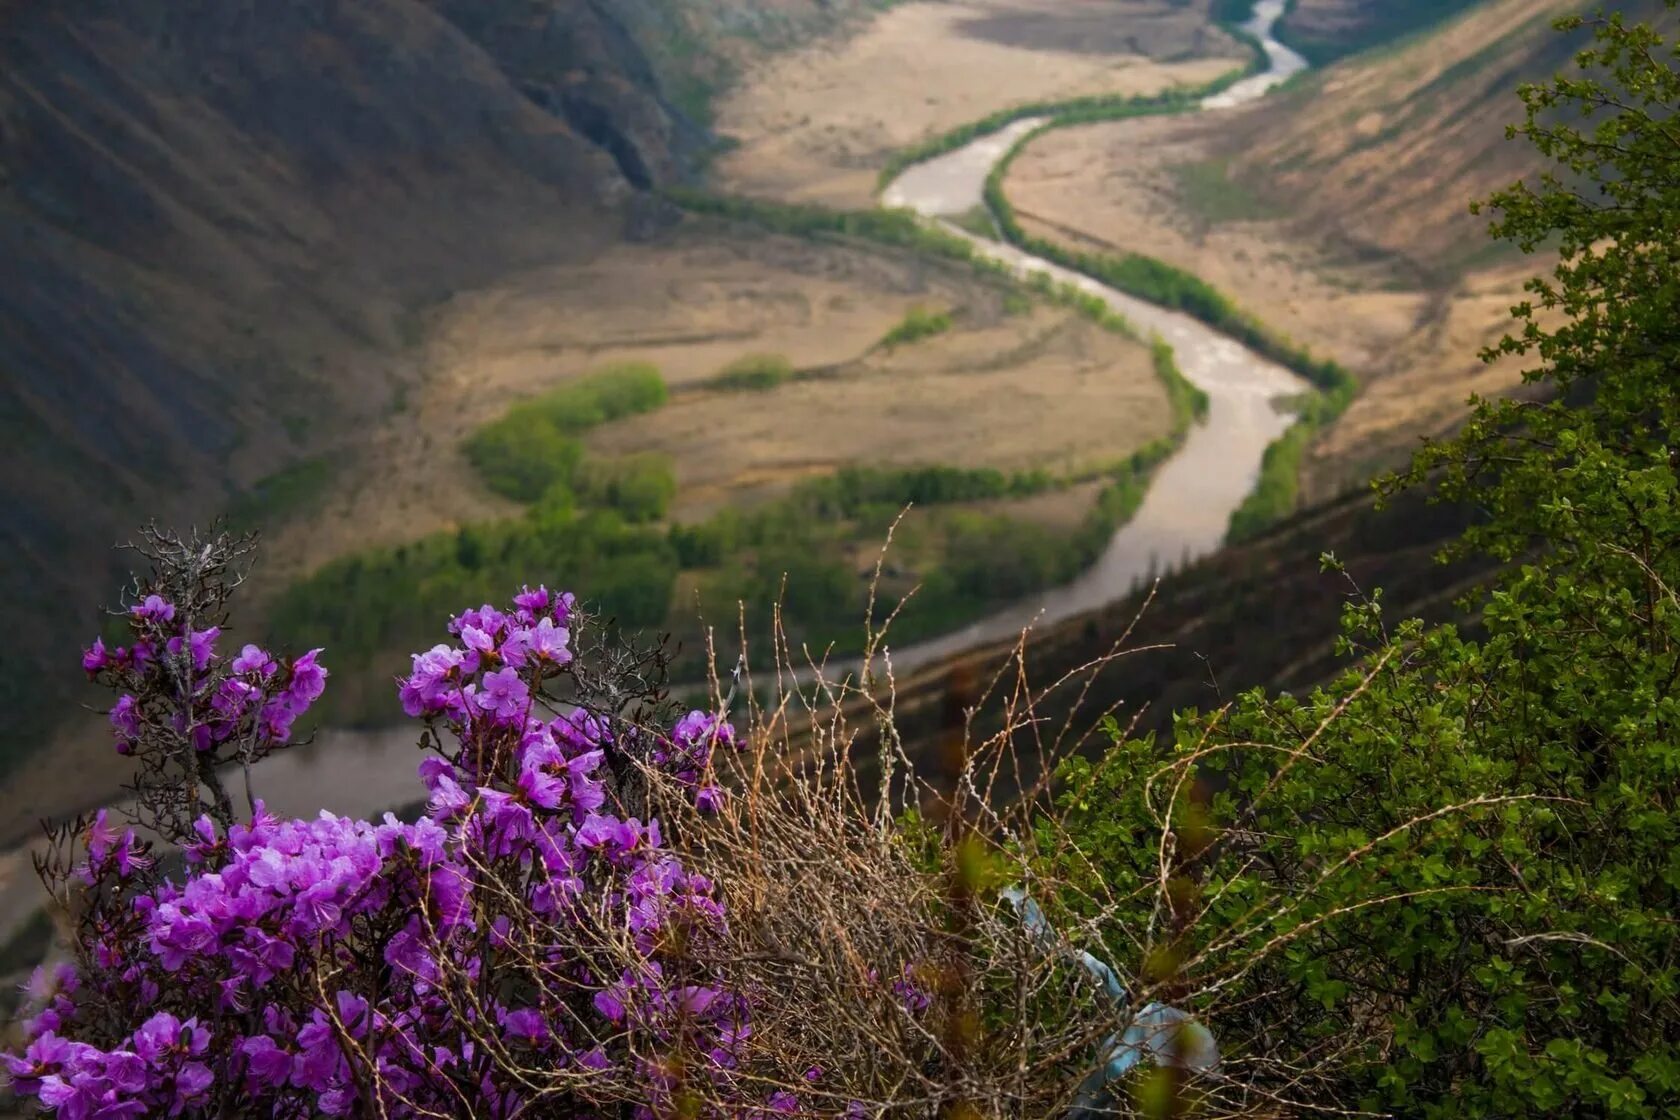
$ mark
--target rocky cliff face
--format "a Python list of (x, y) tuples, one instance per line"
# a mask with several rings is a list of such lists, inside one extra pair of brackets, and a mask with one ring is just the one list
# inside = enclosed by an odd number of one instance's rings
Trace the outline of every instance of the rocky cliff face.
[[(216, 514), (256, 481), (340, 444), (385, 409), (399, 408), (413, 374), (402, 355), (424, 307), (451, 292), (532, 263), (582, 257), (651, 220), (644, 189), (688, 175), (705, 150), (704, 96), (757, 49), (827, 29), (870, 4), (859, 0), (0, 0), (0, 471), (4, 471), (6, 516), (0, 524), (0, 604), (16, 635), (0, 679), (0, 697), (44, 718), (57, 680), (74, 667), (74, 638), (96, 622), (90, 604), (115, 589), (111, 545), (147, 516), (178, 524)], [(39, 717), (0, 732), (0, 757), (39, 737)]]

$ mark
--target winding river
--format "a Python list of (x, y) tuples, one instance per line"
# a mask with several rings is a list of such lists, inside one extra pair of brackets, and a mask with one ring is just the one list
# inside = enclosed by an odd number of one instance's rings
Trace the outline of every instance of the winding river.
[[(1004, 244), (973, 237), (945, 220), (979, 205), (988, 173), (1021, 136), (1044, 122), (1032, 118), (936, 159), (909, 169), (882, 194), (884, 205), (914, 209), (1022, 276), (1043, 272), (1098, 296), (1146, 334), (1157, 334), (1173, 346), (1184, 376), (1208, 394), (1211, 404), (1205, 422), (1194, 426), (1181, 450), (1159, 469), (1136, 516), (1117, 532), (1096, 564), (1070, 584), (1032, 597), (960, 630), (892, 651), (894, 670), (903, 673), (975, 647), (1015, 637), (1026, 626), (1052, 624), (1121, 600), (1156, 572), (1211, 553), (1221, 547), (1231, 514), (1255, 486), (1264, 449), (1293, 422), (1273, 402), (1308, 388), (1300, 379), (1185, 314), (1162, 309)], [(378, 812), (414, 799), (415, 734), (408, 726), (384, 731), (325, 731), (314, 745), (267, 760), (258, 770), (259, 787), (276, 812), (310, 816), (323, 807), (342, 814)], [(1250, 103), (1308, 64), (1269, 34), (1282, 13), (1285, 0), (1261, 0), (1247, 28), (1262, 40), (1272, 66), (1203, 103), (1206, 110)]]
[[(1218, 550), (1232, 513), (1255, 485), (1264, 449), (1292, 422), (1273, 402), (1307, 388), (1299, 378), (1186, 315), (1157, 307), (1009, 246), (970, 235), (947, 220), (982, 203), (983, 186), (991, 170), (1021, 137), (1046, 122), (1034, 117), (908, 170), (883, 192), (884, 205), (912, 209), (973, 244), (977, 252), (1026, 277), (1039, 272), (1100, 297), (1144, 333), (1158, 335), (1174, 348), (1182, 373), (1211, 398), (1207, 419), (1193, 427), (1180, 451), (1160, 468), (1137, 515), (1116, 533), (1098, 563), (1070, 584), (1035, 596), (959, 631), (892, 651), (894, 670), (901, 673), (961, 652), (1018, 635), (1024, 627), (1052, 624), (1121, 600), (1154, 573)], [(327, 731), (314, 743), (273, 758), (257, 767), (257, 785), (272, 810), (287, 816), (313, 816), (322, 809), (342, 814), (371, 815), (413, 801), (417, 795), (415, 733), (407, 726), (373, 732)], [(1203, 111), (1249, 104), (1309, 64), (1271, 36), (1286, 0), (1261, 0), (1246, 28), (1261, 39), (1271, 67), (1202, 102)], [(22, 913), (23, 891), (39, 891), (18, 852), (0, 860), (0, 927)]]

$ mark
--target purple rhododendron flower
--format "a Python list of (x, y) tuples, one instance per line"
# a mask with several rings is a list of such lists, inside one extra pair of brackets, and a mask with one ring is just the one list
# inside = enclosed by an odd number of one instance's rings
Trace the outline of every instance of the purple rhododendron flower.
[[(686, 718), (668, 743), (579, 708), (551, 719), (532, 713), (546, 677), (571, 661), (572, 596), (524, 588), (508, 615), (488, 605), (461, 613), (449, 626), (461, 641), (417, 654), (399, 689), (405, 711), (434, 725), (418, 778), (429, 799), (423, 820), (279, 819), (256, 801), (247, 823), (202, 816), (175, 836), (187, 866), (176, 879), (158, 876), (147, 845), (101, 812), (83, 834), (88, 859), (77, 867), (97, 919), (79, 953), (87, 969), (38, 974), (23, 1052), (4, 1058), (15, 1092), (63, 1120), (196, 1115), (233, 1098), (241, 1115), (360, 1115), (371, 1092), (384, 1116), (460, 1115), (464, 1088), (474, 1115), (501, 1120), (530, 1111), (528, 1075), (509, 1068), (506, 1048), (482, 1045), (487, 1024), (506, 1044), (574, 1076), (637, 1086), (643, 1115), (670, 1114), (678, 1083), (659, 1054), (691, 1044), (716, 1092), (741, 1098), (733, 1117), (763, 1113), (764, 1096), (728, 1080), (746, 1056), (752, 1006), (703, 966), (663, 967), (672, 949), (726, 928), (714, 887), (664, 847), (660, 821), (627, 814), (617, 762), (668, 748), (667, 764), (699, 775), (717, 742), (733, 742), (733, 729), (702, 712)], [(120, 690), (110, 720), (125, 749), (173, 748), (181, 735), (214, 764), (239, 756), (216, 753), (232, 741), (262, 753), (287, 743), (293, 724), (325, 691), (328, 675), (317, 648), (290, 662), (248, 643), (228, 662), (215, 657), (216, 626), (192, 632), (173, 605), (153, 595), (131, 610), (132, 652), (93, 643), (82, 665)], [(593, 938), (629, 955), (621, 975), (596, 979), (579, 947)], [(549, 1004), (554, 976), (585, 985), (590, 998), (575, 1005)], [(697, 789), (702, 805), (722, 804), (719, 787)], [(205, 676), (181, 689), (182, 660)]]
[(322, 648), (315, 648), (295, 660), (292, 665), (292, 675), (289, 692), (294, 702), (306, 707), (324, 694), (328, 672), (318, 661), (319, 655), (324, 652)]
[(135, 697), (129, 694), (123, 694), (109, 713), (109, 720), (119, 737), (130, 741), (138, 737), (140, 730), (138, 709)]
[(166, 651), (172, 656), (179, 657), (184, 651), (189, 654), (190, 661), (195, 671), (202, 672), (207, 669), (214, 655), (214, 643), (220, 634), (220, 627), (211, 627), (201, 631), (193, 631), (184, 638), (179, 635), (169, 638), (166, 644)]
[(136, 618), (156, 623), (167, 623), (173, 620), (176, 612), (175, 606), (156, 594), (150, 594), (140, 603), (136, 604), (130, 608), (130, 614)]
[(110, 665), (113, 660), (104, 643), (102, 638), (96, 637), (92, 645), (82, 655), (82, 665), (85, 671), (91, 675), (96, 674)]
[(526, 584), (513, 598), (514, 604), (520, 609), (534, 616), (547, 610), (552, 600), (551, 594), (546, 586), (540, 586), (534, 591)]
[(273, 676), (278, 668), (278, 663), (270, 654), (254, 644), (246, 644), (230, 666), (234, 673), (242, 675), (254, 675), (266, 678)]
[(475, 695), (474, 700), (477, 707), (498, 719), (508, 720), (523, 713), (529, 698), (529, 688), (513, 668), (505, 668), (484, 676), (482, 690)]

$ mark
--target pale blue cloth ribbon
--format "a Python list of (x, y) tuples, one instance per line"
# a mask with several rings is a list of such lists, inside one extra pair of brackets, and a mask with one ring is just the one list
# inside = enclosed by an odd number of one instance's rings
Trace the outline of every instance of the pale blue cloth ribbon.
[[(1219, 1053), (1213, 1034), (1182, 1010), (1151, 1001), (1133, 1015), (1124, 1030), (1106, 1038), (1097, 1049), (1099, 1067), (1082, 1083), (1069, 1116), (1071, 1120), (1113, 1113), (1114, 1102), (1108, 1086), (1123, 1077), (1147, 1057), (1160, 1066), (1185, 1069), (1209, 1075), (1218, 1073)], [(1039, 906), (1018, 885), (1003, 890), (1001, 897), (1012, 905), (1028, 933), (1047, 954), (1057, 949), (1057, 938)], [(1073, 954), (1118, 1010), (1124, 1006), (1128, 996), (1113, 967), (1084, 951), (1077, 951)]]

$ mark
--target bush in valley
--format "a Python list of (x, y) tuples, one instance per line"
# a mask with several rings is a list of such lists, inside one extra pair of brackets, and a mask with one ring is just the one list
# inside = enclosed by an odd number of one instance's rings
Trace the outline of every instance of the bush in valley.
[(907, 505), (930, 505), (1025, 497), (1053, 488), (1060, 481), (1044, 469), (1007, 473), (995, 468), (962, 468), (940, 465), (888, 468), (851, 466), (839, 469), (834, 475), (801, 483), (792, 499), (817, 517), (854, 517), (871, 508), (888, 507), (895, 511)]
[(593, 426), (660, 407), (668, 399), (668, 390), (658, 370), (646, 364), (627, 364), (598, 371), (513, 407), (502, 418), (480, 428), (463, 445), (469, 460), (492, 491), (518, 501), (534, 502), (554, 485), (569, 485), (583, 457), (582, 446), (575, 437)]
[(579, 504), (610, 510), (632, 523), (658, 521), (666, 516), (678, 490), (671, 456), (653, 451), (606, 460), (587, 460), (580, 466), (573, 483)]
[(1298, 506), (1301, 465), (1307, 447), (1317, 426), (1302, 420), (1291, 426), (1284, 435), (1267, 447), (1263, 455), (1256, 486), (1232, 514), (1226, 539), (1233, 543), (1251, 539), (1288, 517)]
[(398, 546), (367, 549), (331, 562), (285, 590), (271, 611), (270, 631), (275, 641), (292, 645), (331, 644), (342, 668), (396, 670), (395, 658), (403, 648), (420, 645), (452, 604), (490, 597), (490, 589), (518, 582), (520, 572), (557, 569), (586, 575), (595, 609), (633, 629), (661, 626), (669, 609), (679, 561), (664, 531), (633, 525), (612, 511), (577, 512), (565, 502), (532, 510), (522, 518), (468, 525)]
[(1158, 337), (1151, 342), (1151, 355), (1154, 371), (1167, 390), (1175, 431), (1183, 430), (1190, 421), (1204, 419), (1210, 407), (1210, 399), (1207, 393), (1187, 380), (1178, 366), (1173, 348)]
[(575, 472), (583, 457), (582, 442), (561, 432), (538, 408), (517, 406), (503, 417), (482, 428), (469, 439), (465, 447), (467, 457), (485, 483), (492, 491), (517, 501), (535, 501), (554, 487), (569, 487)]
[(881, 345), (889, 348), (912, 343), (942, 334), (952, 329), (954, 320), (948, 311), (936, 310), (914, 307), (882, 338)]
[(766, 200), (711, 194), (686, 188), (666, 188), (665, 198), (691, 212), (751, 224), (771, 232), (805, 237), (824, 236), (865, 240), (879, 244), (921, 251), (933, 256), (972, 263), (996, 274), (1004, 270), (980, 261), (971, 245), (962, 238), (926, 224), (911, 212), (899, 210), (839, 210), (816, 205), (780, 203)]
[(719, 388), (730, 390), (762, 391), (772, 389), (794, 378), (797, 372), (788, 358), (778, 354), (758, 354), (745, 356), (731, 363), (711, 379), (711, 384)]

